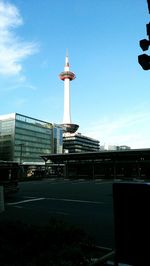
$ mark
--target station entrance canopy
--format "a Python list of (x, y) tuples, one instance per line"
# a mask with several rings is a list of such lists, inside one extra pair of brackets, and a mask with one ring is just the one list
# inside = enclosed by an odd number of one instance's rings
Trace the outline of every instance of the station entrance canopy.
[(53, 154), (45, 155), (41, 156), (46, 164), (57, 167), (57, 166), (64, 165), (64, 177), (79, 177), (98, 178), (103, 177), (107, 178), (126, 177), (130, 178), (135, 177), (150, 177), (150, 149), (133, 149), (135, 150), (117, 151), (103, 151), (97, 152), (75, 153)]

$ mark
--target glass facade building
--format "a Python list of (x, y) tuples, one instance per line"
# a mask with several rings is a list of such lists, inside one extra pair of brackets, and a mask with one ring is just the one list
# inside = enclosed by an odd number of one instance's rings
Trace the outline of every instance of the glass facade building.
[(15, 161), (20, 163), (27, 162), (41, 162), (43, 161), (40, 156), (44, 154), (50, 154), (58, 151), (62, 153), (62, 129), (58, 126), (51, 123), (36, 119), (16, 113), (5, 115), (0, 116), (0, 159), (3, 160)]
[(53, 151), (54, 155), (56, 153), (62, 153), (63, 147), (63, 134), (62, 127), (58, 125), (55, 125), (54, 123), (53, 128), (53, 142), (54, 140), (53, 147)]

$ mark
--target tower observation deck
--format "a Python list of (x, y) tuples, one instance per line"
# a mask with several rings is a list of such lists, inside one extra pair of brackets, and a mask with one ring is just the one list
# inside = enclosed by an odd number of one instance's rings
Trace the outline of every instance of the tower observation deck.
[(65, 132), (71, 133), (75, 133), (79, 127), (79, 125), (75, 124), (74, 125), (71, 121), (71, 116), (70, 99), (70, 81), (74, 80), (76, 78), (75, 73), (74, 73), (70, 71), (69, 63), (69, 59), (68, 54), (66, 54), (65, 63), (64, 71), (59, 74), (59, 78), (63, 81), (64, 81), (64, 108), (63, 125), (62, 123)]

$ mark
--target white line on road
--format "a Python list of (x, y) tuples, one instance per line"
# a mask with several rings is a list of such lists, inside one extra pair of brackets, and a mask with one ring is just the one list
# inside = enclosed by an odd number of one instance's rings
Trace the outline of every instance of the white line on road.
[(94, 201), (81, 200), (73, 199), (59, 198), (44, 198), (47, 200), (61, 201), (72, 202), (83, 203), (98, 204), (104, 204), (104, 202)]
[(45, 198), (31, 198), (33, 199), (29, 199), (16, 202), (8, 203), (5, 204), (8, 205), (12, 205), (10, 206), (15, 205), (16, 205), (24, 203), (36, 201), (45, 200)]
[(59, 201), (70, 202), (81, 203), (96, 204), (104, 204), (104, 202), (95, 201), (81, 200), (75, 199), (59, 198), (47, 198), (43, 197), (41, 198), (32, 198), (20, 201), (8, 203), (6, 203), (6, 205), (12, 206), (25, 203), (36, 201), (47, 200)]

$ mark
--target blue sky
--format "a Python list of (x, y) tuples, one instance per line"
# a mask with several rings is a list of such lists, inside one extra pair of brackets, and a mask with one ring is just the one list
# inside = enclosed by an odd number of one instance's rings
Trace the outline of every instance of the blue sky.
[(56, 0), (0, 0), (0, 97), (1, 101), (0, 108), (0, 115), (15, 112), (54, 123), (62, 123), (63, 115), (63, 82), (57, 77), (64, 68), (66, 51), (67, 47), (69, 51), (70, 68), (76, 75), (76, 79), (71, 82), (71, 106), (72, 122), (80, 125), (79, 132), (88, 136), (98, 139), (102, 145), (128, 145), (132, 148), (150, 148), (150, 72), (142, 69), (137, 61), (138, 55), (144, 53), (139, 46), (139, 40), (146, 38), (146, 25), (150, 20), (146, 0), (138, 0), (134, 1), (128, 0)]

